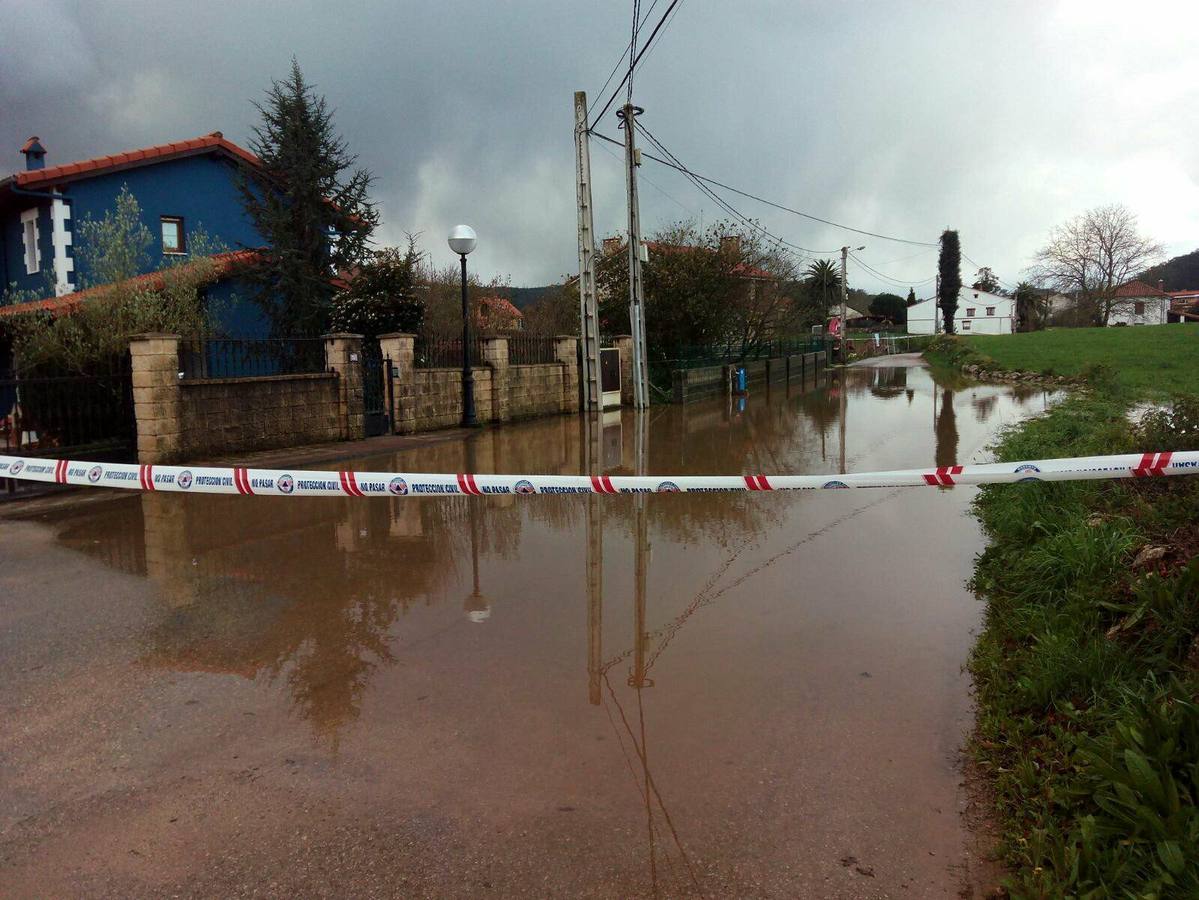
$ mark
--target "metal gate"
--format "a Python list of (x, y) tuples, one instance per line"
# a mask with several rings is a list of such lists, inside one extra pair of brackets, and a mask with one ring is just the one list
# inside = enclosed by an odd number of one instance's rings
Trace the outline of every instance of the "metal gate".
[[(133, 399), (130, 356), (126, 353), (84, 375), (42, 369), (36, 372), (0, 372), (0, 454), (22, 456), (45, 456), (123, 462), (136, 460), (137, 435)], [(7, 486), (11, 491), (15, 486), (10, 480)]]
[(381, 348), (377, 341), (364, 341), (362, 355), (362, 368), (365, 435), (371, 437), (386, 434), (391, 431), (392, 390), (392, 364), (390, 359), (383, 356)]

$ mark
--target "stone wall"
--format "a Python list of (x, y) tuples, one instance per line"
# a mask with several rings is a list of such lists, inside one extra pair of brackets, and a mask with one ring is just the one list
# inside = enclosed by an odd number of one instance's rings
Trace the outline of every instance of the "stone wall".
[[(462, 418), (462, 370), (457, 368), (410, 369), (406, 377), (395, 377), (393, 384), (393, 395), (396, 407), (392, 418), (397, 433), (413, 433), (460, 426)], [(484, 366), (473, 370), (476, 416), (479, 422), (493, 421), (492, 371)]]
[[(482, 359), (472, 369), (477, 420), (480, 424), (579, 411), (579, 379), (577, 359), (577, 337), (562, 336), (555, 339), (556, 362), (527, 365), (510, 365), (506, 337), (490, 337), (483, 340)], [(413, 364), (415, 335), (397, 333), (379, 336), (384, 357), (392, 361), (392, 394), (395, 406), (392, 419), (396, 433), (413, 433), (461, 425), (462, 414), (462, 372), (460, 368), (415, 368)]]
[(330, 335), (325, 337), (325, 373), (214, 379), (183, 379), (179, 370), (179, 335), (150, 334), (134, 337), (130, 343), (139, 462), (152, 464), (208, 457), (251, 450), (280, 448), (363, 437), (364, 422), (361, 367), (361, 337), (356, 335)]
[[(325, 373), (218, 379), (182, 379), (180, 371), (178, 335), (148, 333), (130, 341), (139, 462), (154, 464), (248, 451), (363, 438), (365, 431), (362, 337), (338, 333), (324, 336)], [(476, 419), (482, 423), (575, 412), (580, 408), (576, 338), (564, 336), (554, 339), (554, 362), (531, 365), (509, 365), (506, 337), (484, 339), (483, 359), (473, 369)], [(379, 336), (384, 358), (390, 361), (392, 382), (390, 419), (395, 433), (414, 433), (461, 425), (462, 413), (462, 372), (460, 368), (414, 368), (414, 335), (390, 334)]]
[(335, 441), (341, 437), (339, 414), (339, 376), (333, 373), (322, 373), (249, 378), (189, 380), (180, 382), (180, 455), (187, 458), (210, 456), (239, 451), (280, 448)]

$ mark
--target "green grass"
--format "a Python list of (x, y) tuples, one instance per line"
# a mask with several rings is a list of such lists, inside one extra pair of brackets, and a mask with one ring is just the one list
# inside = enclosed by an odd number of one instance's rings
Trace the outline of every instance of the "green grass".
[[(1199, 479), (1180, 477), (1147, 481), (1099, 481), (989, 486), (981, 490), (974, 509), (992, 541), (977, 563), (973, 587), (987, 603), (985, 626), (971, 657), (978, 713), (972, 752), (994, 785), (1012, 894), (1023, 897), (1199, 897), (1199, 617)], [(1097, 391), (1074, 395), (1044, 415), (1006, 433), (995, 450), (999, 460), (1195, 448), (1199, 431), (1199, 400), (1182, 400), (1134, 428), (1125, 416), (1129, 395), (1118, 398)], [(1148, 543), (1171, 548), (1163, 560), (1134, 572), (1130, 563)]]
[(1000, 368), (1011, 371), (1024, 371), (1058, 375), (1081, 376), (1098, 366), (1107, 367), (1122, 390), (1140, 397), (1161, 398), (1180, 393), (1199, 394), (1199, 322), (1163, 326), (1063, 329), (995, 336), (976, 335), (962, 336), (959, 340), (975, 353), (992, 361)]

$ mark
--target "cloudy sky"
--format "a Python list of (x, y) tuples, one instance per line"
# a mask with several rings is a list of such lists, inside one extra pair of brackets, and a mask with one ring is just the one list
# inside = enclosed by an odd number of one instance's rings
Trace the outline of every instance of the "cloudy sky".
[[(684, 0), (637, 72), (634, 94), (650, 130), (691, 169), (797, 209), (864, 230), (920, 241), (934, 241), (945, 226), (959, 229), (965, 254), (1014, 283), (1051, 226), (1098, 203), (1125, 202), (1172, 255), (1199, 247), (1199, 2), (1177, 2), (801, 2), (797, 0)], [(296, 58), (336, 109), (336, 124), (376, 179), (385, 243), (419, 231), (426, 250), (451, 262), (443, 235), (459, 220), (476, 226), (481, 242), (471, 264), (521, 285), (547, 283), (577, 269), (572, 130), (572, 91), (596, 94), (628, 41), (632, 3), (624, 0), (417, 0), (289, 2), (0, 0), (0, 147), (10, 148), (0, 171), (21, 168), (17, 149), (28, 135), (40, 134), (52, 164), (218, 131), (243, 144), (257, 118), (251, 102)], [(851, 234), (730, 196), (735, 207), (791, 243), (821, 251), (864, 243), (863, 260), (899, 282), (932, 279), (936, 250)], [(677, 173), (647, 161), (643, 168), (642, 213), (646, 232), (680, 218), (714, 221), (722, 212)], [(598, 231), (621, 229), (625, 213), (621, 162), (598, 144), (592, 148)], [(850, 284), (873, 290), (907, 290), (859, 269)], [(598, 129), (619, 136), (611, 111)]]

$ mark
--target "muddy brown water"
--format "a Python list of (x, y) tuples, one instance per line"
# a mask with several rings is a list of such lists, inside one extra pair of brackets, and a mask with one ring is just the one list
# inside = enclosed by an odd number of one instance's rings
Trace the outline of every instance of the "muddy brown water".
[[(983, 541), (967, 511), (973, 488), (654, 496), (647, 498), (562, 496), (351, 500), (122, 494), (0, 525), (0, 895), (157, 895), (953, 897), (968, 888), (972, 863), (958, 752), (970, 724), (969, 680), (962, 670), (982, 608), (963, 586)], [(642, 434), (633, 413), (608, 414), (601, 453), (606, 472), (634, 472), (640, 452), (650, 473), (838, 472), (841, 452), (839, 384), (756, 387), (746, 400), (652, 409)], [(1044, 409), (1048, 396), (1027, 388), (937, 384), (923, 367), (850, 369), (846, 377), (845, 455), (851, 471), (979, 461), (997, 428)], [(513, 425), (391, 456), (355, 460), (346, 467), (419, 471), (578, 472), (586, 462), (580, 420), (564, 417)]]

